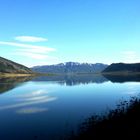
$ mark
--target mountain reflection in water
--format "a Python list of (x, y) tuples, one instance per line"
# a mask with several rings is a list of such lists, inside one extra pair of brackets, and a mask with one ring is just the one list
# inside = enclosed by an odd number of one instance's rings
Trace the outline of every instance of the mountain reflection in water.
[(34, 77), (29, 77), (25, 76), (27, 77), (0, 77), (0, 94), (12, 89), (18, 86), (19, 85), (24, 83), (25, 82), (29, 81)]
[(18, 86), (19, 86), (25, 82), (29, 81), (40, 82), (46, 81), (47, 82), (52, 81), (50, 82), (55, 82), (61, 85), (72, 86), (81, 84), (98, 83), (103, 83), (109, 81), (118, 83), (129, 82), (140, 82), (140, 75), (111, 75), (91, 74), (93, 75), (87, 74), (83, 74), (85, 75), (65, 75), (47, 76), (29, 77), (13, 77), (7, 78), (9, 77), (4, 78), (0, 78), (0, 94), (12, 89)]
[(81, 74), (79, 75), (60, 75), (52, 76), (44, 77), (42, 76), (34, 78), (33, 81), (53, 81), (63, 85), (72, 86), (82, 84), (97, 83), (102, 83), (108, 81), (103, 75), (99, 74), (90, 74), (92, 75), (88, 74)]
[(134, 74), (129, 74), (123, 75), (125, 74), (121, 75), (115, 75), (107, 74), (102, 76), (106, 77), (105, 78), (112, 82), (120, 83), (129, 82), (140, 82), (140, 75)]

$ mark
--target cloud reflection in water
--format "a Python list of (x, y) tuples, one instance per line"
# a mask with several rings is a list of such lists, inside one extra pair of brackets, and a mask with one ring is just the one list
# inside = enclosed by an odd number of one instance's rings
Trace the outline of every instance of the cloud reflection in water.
[[(16, 101), (16, 103), (15, 104), (0, 106), (0, 111), (3, 110), (8, 109), (12, 109), (22, 107), (22, 109), (20, 109), (17, 111), (15, 112), (22, 114), (36, 113), (41, 112), (48, 110), (49, 109), (43, 108), (39, 108), (33, 107), (34, 106), (33, 105), (45, 103), (53, 101), (57, 99), (57, 97), (53, 97), (49, 96), (47, 91), (43, 90), (39, 90), (35, 91), (30, 92), (32, 93), (20, 94), (22, 95), (16, 94), (18, 96), (14, 96), (14, 97)], [(32, 107), (28, 107), (31, 106), (32, 106)], [(13, 97), (12, 98), (13, 100)], [(26, 108), (23, 108), (24, 107)]]
[(37, 113), (44, 112), (48, 110), (47, 108), (41, 108), (32, 107), (28, 108), (23, 108), (16, 111), (18, 114), (32, 114)]

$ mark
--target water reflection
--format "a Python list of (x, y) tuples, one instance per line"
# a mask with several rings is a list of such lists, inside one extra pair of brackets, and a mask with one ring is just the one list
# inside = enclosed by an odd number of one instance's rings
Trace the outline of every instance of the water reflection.
[[(18, 103), (10, 105), (0, 106), (0, 112), (1, 110), (10, 109), (22, 107), (33, 105), (38, 104), (45, 103), (56, 100), (58, 98), (54, 97), (44, 96), (42, 97), (33, 97), (32, 99), (32, 97), (28, 99), (23, 100), (21, 103)], [(17, 100), (18, 102), (18, 99)]]
[[(63, 85), (72, 86), (81, 84), (98, 83), (102, 83), (108, 81), (104, 76), (100, 75), (59, 75), (55, 76), (48, 76), (32, 77), (14, 77), (0, 78), (0, 94), (12, 89), (18, 86), (19, 86), (25, 82), (30, 81), (31, 81), (31, 80), (36, 82), (43, 81), (49, 81), (53, 82), (52, 81), (57, 83), (61, 85)], [(34, 94), (39, 94), (41, 91), (42, 93), (41, 89), (40, 91), (36, 91), (39, 92)]]
[(131, 83), (127, 88), (127, 89), (128, 90), (123, 93), (131, 96), (136, 96), (134, 95), (138, 92), (137, 91), (136, 85), (139, 85), (139, 82), (138, 84), (134, 83), (136, 84)]
[(24, 108), (17, 110), (17, 113), (20, 114), (31, 114), (43, 112), (49, 110), (46, 108), (42, 108), (34, 107), (30, 107), (28, 108)]
[(103, 75), (99, 74), (90, 74), (92, 75), (86, 74), (82, 74), (84, 75), (60, 75), (52, 76), (44, 77), (42, 76), (34, 78), (33, 81), (52, 81), (56, 82), (61, 85), (72, 86), (82, 84), (97, 83), (103, 83), (108, 81)]
[(32, 79), (34, 77), (11, 77), (1, 78), (0, 76), (0, 94), (12, 89), (16, 87), (21, 84), (21, 83), (26, 82)]
[[(11, 100), (15, 101), (15, 102), (9, 105), (10, 104), (2, 105), (0, 107), (0, 111), (8, 109), (13, 109), (21, 107), (19, 108), (22, 108), (16, 111), (16, 112), (20, 114), (22, 114), (37, 113), (49, 110), (45, 108), (32, 108), (34, 107), (27, 108), (27, 106), (32, 106), (37, 104), (49, 102), (57, 99), (55, 98), (57, 97), (51, 97), (45, 94), (49, 93), (48, 92), (44, 90), (40, 89), (37, 90), (33, 91), (32, 90), (29, 94), (28, 92), (23, 94), (16, 94), (11, 97), (10, 96)], [(35, 77), (7, 77), (5, 78), (0, 78), (0, 94), (5, 93), (13, 89), (21, 86), (26, 82), (31, 80)]]
[[(72, 86), (81, 84), (98, 83), (98, 84), (103, 83), (109, 81), (118, 83), (129, 82), (140, 82), (140, 75), (108, 75), (94, 74), (92, 75), (87, 74), (83, 75), (64, 75), (48, 76), (30, 77), (20, 77), (0, 78), (0, 94), (1, 94), (9, 90), (13, 89), (18, 86), (22, 85), (23, 83), (28, 81), (41, 82), (45, 82), (49, 81), (54, 82), (60, 85)], [(43, 94), (43, 92), (41, 88), (39, 91), (34, 91), (36, 92), (31, 94)], [(26, 95), (29, 96), (30, 96), (30, 94)]]
[(140, 82), (140, 75), (131, 74), (129, 75), (111, 75), (107, 74), (105, 75), (106, 74), (102, 75), (107, 79), (112, 82), (120, 83), (129, 82)]
[(76, 129), (78, 125), (83, 119), (88, 117), (95, 113), (101, 113), (108, 107), (114, 108), (116, 106), (116, 102), (123, 98), (128, 99), (132, 94), (135, 95), (140, 91), (139, 87), (140, 83), (131, 82), (122, 84), (118, 83), (106, 82), (109, 80), (101, 75), (70, 75), (64, 76), (57, 76), (35, 77), (26, 77), (10, 78), (0, 79), (0, 92), (6, 94), (0, 94), (0, 125), (1, 123), (0, 132), (0, 139), (5, 140), (13, 139), (16, 140), (23, 140), (28, 139), (32, 140), (36, 138), (42, 140), (46, 139), (53, 140), (61, 139), (60, 136), (68, 133), (72, 130)]

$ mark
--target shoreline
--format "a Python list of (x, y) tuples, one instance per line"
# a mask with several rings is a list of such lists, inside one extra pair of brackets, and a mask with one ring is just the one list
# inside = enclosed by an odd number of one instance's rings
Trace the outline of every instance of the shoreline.
[(0, 77), (22, 77), (35, 76), (37, 74), (13, 74), (15, 73), (10, 74), (6, 73), (2, 73), (2, 75), (0, 72)]
[(42, 76), (50, 76), (54, 74), (46, 74), (34, 73), (28, 74), (16, 73), (18, 74), (14, 73), (0, 73), (0, 77), (29, 77)]
[(127, 76), (125, 77), (130, 76), (140, 76), (140, 72), (103, 72), (99, 73), (77, 73), (73, 74), (75, 73), (69, 74), (59, 74), (45, 73), (32, 73), (28, 74), (20, 73), (0, 73), (0, 77), (29, 77), (44, 76), (55, 76), (70, 75), (74, 75), (78, 76), (79, 74), (79, 76), (84, 75), (101, 75), (105, 76), (103, 75), (114, 76), (123, 76), (121, 77)]

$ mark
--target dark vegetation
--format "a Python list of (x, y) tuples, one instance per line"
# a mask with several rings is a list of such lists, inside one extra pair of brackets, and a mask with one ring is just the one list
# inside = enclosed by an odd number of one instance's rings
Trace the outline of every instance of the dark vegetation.
[(134, 72), (135, 73), (140, 72), (140, 63), (129, 64), (121, 63), (114, 63), (110, 65), (104, 70), (103, 69), (103, 73), (116, 72), (120, 73), (127, 74)]
[(100, 116), (95, 115), (90, 118), (89, 118), (83, 123), (81, 125), (77, 134), (73, 134), (70, 138), (69, 140), (95, 140), (104, 139), (108, 140), (109, 139), (113, 140), (114, 139), (121, 140), (121, 139), (125, 140), (132, 139), (130, 140), (135, 140), (140, 139), (139, 133), (140, 129), (140, 99), (136, 97), (132, 97), (130, 101), (124, 101), (120, 102), (120, 103), (115, 110), (113, 110), (109, 111), (106, 115)]
[(7, 59), (0, 57), (0, 73), (14, 73), (18, 74), (16, 73), (21, 74), (29, 74), (33, 73), (32, 70), (27, 67), (23, 66), (24, 65), (19, 64)]

